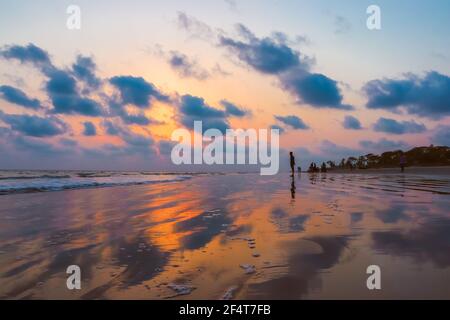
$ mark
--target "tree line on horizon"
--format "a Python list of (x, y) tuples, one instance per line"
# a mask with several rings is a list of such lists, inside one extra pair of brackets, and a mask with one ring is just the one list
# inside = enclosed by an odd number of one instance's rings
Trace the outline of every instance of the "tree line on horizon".
[(343, 158), (339, 163), (330, 160), (323, 163), (320, 168), (313, 163), (309, 167), (308, 171), (312, 172), (316, 172), (337, 169), (360, 169), (383, 168), (389, 168), (398, 167), (400, 163), (400, 157), (403, 155), (406, 159), (406, 166), (446, 166), (450, 165), (450, 147), (444, 146), (437, 146), (431, 145), (429, 146), (415, 147), (408, 151), (404, 152), (401, 150), (388, 151), (379, 155), (371, 153), (357, 157), (351, 156), (347, 158)]

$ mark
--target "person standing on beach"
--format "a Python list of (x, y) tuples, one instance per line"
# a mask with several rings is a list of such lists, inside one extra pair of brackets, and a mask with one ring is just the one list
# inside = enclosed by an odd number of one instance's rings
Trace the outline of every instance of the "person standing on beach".
[(295, 171), (294, 167), (295, 169), (295, 158), (292, 151), (289, 153), (290, 157), (290, 162), (291, 172), (291, 176), (294, 176)]
[(403, 151), (400, 155), (400, 164), (401, 172), (404, 172), (404, 169), (406, 165), (406, 157), (403, 153)]

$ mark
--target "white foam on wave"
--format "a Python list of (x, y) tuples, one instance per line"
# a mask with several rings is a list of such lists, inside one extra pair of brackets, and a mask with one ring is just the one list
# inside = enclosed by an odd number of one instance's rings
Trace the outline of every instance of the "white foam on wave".
[(107, 176), (94, 176), (82, 177), (73, 174), (63, 179), (49, 176), (43, 177), (37, 177), (33, 179), (19, 179), (13, 178), (0, 180), (0, 193), (4, 194), (7, 193), (33, 192), (44, 191), (55, 191), (69, 189), (75, 189), (99, 187), (125, 186), (130, 185), (148, 184), (168, 182), (181, 181), (191, 178), (191, 175), (169, 175), (159, 174), (153, 175), (131, 174), (118, 174)]

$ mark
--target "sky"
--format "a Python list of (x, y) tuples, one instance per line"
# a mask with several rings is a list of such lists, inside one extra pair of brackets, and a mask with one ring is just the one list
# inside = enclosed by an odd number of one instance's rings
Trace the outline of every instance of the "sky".
[[(171, 134), (177, 128), (191, 129), (194, 120), (202, 120), (206, 128), (252, 128), (256, 129), (279, 128), (282, 154), (293, 149), (300, 165), (307, 166), (309, 161), (338, 160), (344, 157), (426, 145), (450, 145), (450, 2), (445, 0), (350, 1), (265, 0), (121, 1), (10, 1), (0, 0), (0, 169), (58, 169), (175, 170), (170, 160)], [(366, 27), (367, 7), (373, 4), (379, 6), (381, 14), (381, 30), (370, 30)], [(71, 4), (80, 7), (80, 29), (71, 30), (65, 25), (70, 15), (66, 11)]]

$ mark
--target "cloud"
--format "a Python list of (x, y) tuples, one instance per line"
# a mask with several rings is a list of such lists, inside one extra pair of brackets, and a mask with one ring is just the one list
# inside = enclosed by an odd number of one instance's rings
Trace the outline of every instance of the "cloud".
[(121, 113), (121, 117), (123, 121), (127, 124), (135, 124), (143, 126), (148, 125), (152, 122), (149, 118), (147, 118), (143, 112), (139, 112), (136, 114), (131, 114), (124, 111)]
[(82, 55), (78, 55), (75, 62), (72, 66), (72, 71), (76, 78), (81, 80), (87, 83), (91, 88), (96, 89), (101, 85), (101, 81), (95, 74), (96, 69), (96, 65), (92, 58), (83, 56)]
[[(89, 98), (83, 96), (78, 92), (76, 80), (69, 71), (60, 70), (53, 66), (49, 56), (47, 52), (33, 44), (25, 46), (14, 45), (5, 47), (0, 51), (0, 55), (7, 59), (14, 59), (18, 60), (22, 63), (31, 63), (43, 73), (48, 79), (46, 86), (47, 93), (51, 100), (54, 107), (53, 112), (65, 114), (80, 114), (88, 116), (97, 116), (103, 113), (101, 106), (95, 101)], [(92, 71), (93, 66), (83, 60), (77, 60), (82, 65)], [(84, 76), (86, 79), (86, 70), (74, 68), (79, 71), (74, 73), (80, 75), (85, 72)]]
[(118, 124), (109, 120), (104, 120), (102, 123), (102, 125), (108, 135), (116, 136), (125, 131), (124, 130), (119, 124)]
[(30, 98), (26, 95), (26, 93), (19, 89), (7, 85), (3, 85), (1, 86), (0, 87), (0, 93), (3, 99), (11, 103), (22, 106), (26, 108), (33, 109), (37, 109), (41, 108), (41, 105), (39, 100)]
[(151, 147), (155, 144), (153, 140), (150, 136), (146, 136), (130, 132), (126, 132), (122, 134), (122, 138), (126, 144), (122, 151), (126, 154), (139, 154), (147, 156), (155, 154), (155, 150)]
[(0, 111), (0, 120), (9, 125), (12, 130), (16, 131), (28, 136), (39, 137), (49, 137), (54, 136), (65, 133), (67, 130), (67, 125), (61, 120), (55, 117), (47, 117), (45, 118), (36, 116), (26, 115), (6, 114)]
[(229, 128), (229, 124), (226, 118), (226, 114), (224, 111), (208, 106), (205, 102), (203, 98), (198, 97), (189, 95), (182, 96), (179, 108), (181, 112), (181, 123), (188, 128), (192, 129), (195, 121), (203, 121), (203, 130), (206, 130), (210, 128), (215, 128), (220, 130), (223, 132)]
[(208, 40), (215, 37), (215, 32), (206, 24), (202, 22), (191, 16), (189, 16), (183, 12), (178, 12), (177, 19), (177, 24), (179, 28), (184, 30), (188, 32), (192, 36), (199, 39)]
[(184, 95), (181, 99), (181, 104), (180, 109), (182, 113), (188, 116), (192, 116), (206, 118), (223, 118), (226, 114), (221, 110), (216, 109), (207, 105), (203, 98), (198, 97), (190, 95)]
[(158, 143), (158, 147), (160, 155), (166, 156), (171, 154), (171, 152), (176, 143), (174, 141), (168, 140), (160, 140)]
[(414, 121), (404, 121), (400, 122), (393, 119), (385, 118), (381, 117), (374, 125), (374, 130), (378, 132), (382, 132), (394, 134), (418, 133), (421, 133), (427, 130), (424, 124), (417, 123)]
[(111, 114), (111, 116), (117, 116), (121, 118), (125, 124), (147, 125), (152, 122), (145, 114), (142, 110), (133, 110), (133, 113), (129, 112), (126, 107), (121, 101), (116, 101), (116, 97), (112, 97), (107, 99), (109, 99), (109, 103)]
[(220, 101), (220, 103), (225, 109), (226, 114), (230, 116), (241, 117), (243, 117), (249, 114), (250, 113), (249, 111), (239, 107), (235, 104), (224, 99)]
[(28, 153), (41, 155), (45, 156), (66, 154), (69, 150), (66, 148), (59, 148), (48, 142), (44, 141), (40, 139), (32, 138), (24, 136), (16, 136), (12, 141), (15, 147), (19, 149)]
[(350, 31), (352, 27), (351, 23), (344, 17), (339, 15), (335, 17), (334, 22), (335, 30), (335, 34), (344, 34), (350, 32)]
[(301, 70), (295, 70), (292, 72), (288, 72), (281, 77), (281, 81), (284, 88), (289, 91), (299, 99), (299, 103), (309, 104), (310, 105), (317, 108), (332, 108), (346, 110), (353, 110), (352, 106), (342, 103), (343, 97), (338, 86), (338, 82), (322, 74), (305, 72)]
[(168, 61), (170, 65), (181, 77), (190, 78), (194, 78), (198, 80), (204, 80), (210, 76), (208, 72), (200, 67), (197, 62), (188, 58), (185, 54), (175, 51), (171, 51), (169, 58), (168, 56)]
[(395, 141), (389, 140), (385, 138), (383, 138), (377, 141), (366, 140), (362, 140), (358, 143), (363, 149), (371, 153), (376, 152), (382, 152), (408, 148), (409, 146), (408, 144), (402, 141)]
[(79, 114), (89, 116), (98, 116), (104, 113), (100, 105), (95, 101), (89, 98), (83, 97), (77, 92), (76, 81), (68, 72), (56, 69), (53, 69), (47, 73), (49, 80), (46, 85), (47, 92), (52, 101), (54, 108), (53, 112), (63, 114)]
[(294, 129), (300, 129), (304, 130), (309, 129), (309, 126), (305, 124), (303, 120), (298, 117), (294, 115), (291, 115), (287, 116), (275, 116), (276, 119), (285, 124), (293, 128)]
[(367, 108), (374, 109), (383, 109), (395, 112), (402, 108), (408, 113), (430, 118), (437, 119), (450, 115), (450, 77), (439, 73), (435, 71), (427, 72), (423, 77), (412, 74), (408, 74), (405, 79), (393, 79), (373, 80), (366, 83), (363, 89), (368, 98)]
[(362, 128), (360, 121), (357, 118), (350, 115), (349, 115), (345, 117), (343, 122), (342, 124), (345, 129), (356, 130), (361, 130)]
[(78, 142), (75, 140), (66, 138), (62, 138), (60, 139), (59, 140), (60, 144), (67, 147), (74, 147), (78, 145)]
[(270, 38), (268, 37), (260, 39), (256, 37), (253, 33), (242, 24), (238, 24), (238, 29), (239, 33), (245, 40), (245, 42), (222, 36), (220, 38), (220, 44), (223, 46), (228, 48), (237, 55), (239, 59), (260, 72), (270, 74), (277, 74), (296, 66), (300, 65), (299, 53), (293, 50), (278, 38)]
[(278, 125), (274, 124), (273, 126), (272, 124), (270, 128), (272, 129), (276, 129), (279, 130), (279, 134), (283, 134), (285, 131), (286, 130), (282, 127)]
[(141, 77), (125, 76), (115, 76), (110, 79), (110, 83), (119, 90), (122, 104), (131, 104), (141, 108), (148, 108), (154, 99), (167, 102), (169, 99), (166, 95), (162, 94), (153, 84), (149, 83)]
[(353, 109), (353, 107), (342, 103), (343, 97), (336, 81), (323, 74), (317, 73), (311, 73), (309, 70), (313, 64), (314, 60), (289, 47), (287, 43), (287, 36), (280, 32), (273, 33), (272, 37), (258, 38), (247, 28), (243, 24), (238, 24), (238, 33), (243, 40), (238, 40), (223, 36), (220, 36), (220, 45), (227, 48), (238, 57), (238, 59), (254, 69), (262, 73), (274, 75), (278, 77), (282, 87), (298, 99), (297, 103), (302, 104), (308, 104), (313, 107), (320, 108), (331, 108), (347, 110)]
[(432, 137), (432, 143), (439, 145), (450, 146), (450, 125), (441, 125), (440, 127), (439, 125)]
[(95, 125), (91, 122), (88, 121), (83, 123), (84, 129), (83, 134), (86, 136), (96, 136), (96, 134), (97, 134)]
[(15, 45), (7, 46), (3, 47), (0, 51), (0, 55), (7, 59), (14, 59), (18, 60), (22, 63), (30, 63), (38, 67), (42, 67), (51, 66), (51, 62), (48, 53), (35, 45), (30, 43), (26, 46)]

